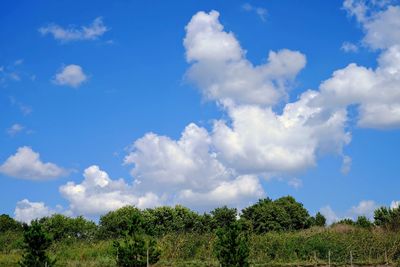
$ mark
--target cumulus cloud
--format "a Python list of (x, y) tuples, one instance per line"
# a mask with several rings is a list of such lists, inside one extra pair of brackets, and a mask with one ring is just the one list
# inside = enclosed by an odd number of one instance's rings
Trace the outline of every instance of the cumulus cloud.
[(22, 201), (17, 202), (16, 207), (14, 213), (16, 221), (17, 220), (21, 222), (29, 223), (33, 220), (52, 215), (55, 211), (48, 207), (42, 202), (31, 202), (27, 199), (20, 200)]
[(61, 176), (65, 176), (68, 172), (64, 169), (60, 167), (53, 163), (49, 162), (45, 163), (41, 161), (39, 153), (33, 151), (30, 147), (25, 146), (18, 148), (16, 154), (10, 156), (0, 167), (0, 173), (8, 176), (22, 179), (35, 180), (46, 180), (59, 177)]
[(100, 215), (112, 210), (120, 208), (127, 205), (134, 205), (140, 208), (145, 208), (159, 205), (160, 199), (154, 194), (150, 192), (140, 195), (135, 193), (133, 186), (129, 185), (122, 179), (114, 180), (110, 178), (108, 174), (97, 166), (93, 165), (84, 170), (84, 179), (79, 185), (74, 182), (68, 182), (59, 188), (61, 195), (69, 201), (69, 210), (71, 214), (79, 215), (92, 216)]
[(376, 209), (379, 207), (374, 201), (370, 200), (362, 200), (364, 201), (360, 201), (360, 202), (357, 206), (353, 206), (349, 211), (349, 215), (353, 218), (355, 219), (359, 216), (365, 216), (370, 219), (373, 219), (374, 211)]
[(78, 87), (88, 79), (81, 66), (73, 64), (64, 67), (60, 72), (56, 74), (54, 81), (55, 84), (65, 86), (69, 86), (74, 88)]
[(390, 207), (391, 209), (395, 209), (399, 207), (400, 205), (400, 201), (392, 201)]
[(216, 10), (209, 13), (199, 12), (193, 16), (186, 28), (186, 36), (184, 40), (184, 45), (186, 49), (186, 58), (188, 62), (193, 64), (187, 73), (187, 78), (196, 85), (207, 99), (218, 101), (222, 103), (227, 102), (232, 102), (242, 104), (254, 104), (271, 105), (276, 103), (287, 96), (287, 92), (290, 86), (291, 82), (305, 65), (306, 61), (305, 56), (299, 52), (285, 49), (277, 52), (271, 51), (265, 64), (255, 66), (245, 58), (246, 52), (242, 48), (232, 32), (224, 31), (224, 28), (219, 21), (219, 14)]
[(322, 207), (319, 212), (326, 218), (327, 225), (331, 225), (331, 224), (336, 222), (340, 220), (340, 219), (329, 205), (328, 206)]
[(78, 28), (74, 27), (75, 26), (70, 26), (66, 28), (60, 26), (56, 24), (51, 24), (47, 26), (39, 28), (39, 32), (43, 35), (51, 34), (57, 41), (66, 42), (82, 40), (95, 40), (102, 36), (106, 32), (110, 29), (104, 25), (102, 17), (98, 17), (88, 26), (82, 26)]
[[(264, 193), (257, 178), (253, 176), (237, 176), (234, 171), (225, 167), (217, 158), (212, 146), (212, 141), (207, 130), (190, 123), (183, 132), (180, 139), (176, 141), (164, 136), (160, 136), (150, 133), (139, 139), (132, 146), (129, 153), (125, 158), (125, 164), (133, 164), (134, 166), (131, 172), (140, 188), (157, 190), (160, 194), (165, 194), (166, 199), (171, 203), (185, 203), (191, 206), (201, 203), (203, 208), (211, 203), (215, 206), (231, 203), (239, 205), (250, 199), (255, 199)], [(221, 192), (224, 196), (216, 196)]]

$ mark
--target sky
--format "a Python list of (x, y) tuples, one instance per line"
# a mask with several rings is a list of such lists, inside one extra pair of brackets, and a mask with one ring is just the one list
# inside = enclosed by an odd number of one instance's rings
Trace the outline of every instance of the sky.
[(388, 0), (307, 1), (307, 5), (300, 1), (279, 0), (225, 1), (220, 0), (154, 1), (19, 1), (2, 2), (0, 15), (0, 211), (24, 222), (57, 213), (97, 220), (101, 215), (126, 205), (134, 205), (140, 208), (181, 204), (202, 213), (223, 205), (241, 209), (264, 197), (277, 198), (291, 194), (313, 214), (319, 211), (327, 217), (328, 222), (363, 215), (372, 218), (374, 209), (380, 206), (396, 207), (399, 203), (400, 99), (400, 3)]

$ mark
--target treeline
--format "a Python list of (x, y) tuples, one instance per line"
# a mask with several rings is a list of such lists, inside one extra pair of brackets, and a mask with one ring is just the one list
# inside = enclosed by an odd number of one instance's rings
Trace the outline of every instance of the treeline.
[[(280, 232), (301, 230), (310, 228), (314, 226), (326, 226), (326, 218), (318, 212), (315, 216), (311, 216), (305, 208), (291, 196), (287, 196), (274, 200), (268, 198), (261, 199), (255, 204), (243, 209), (240, 213), (234, 208), (223, 207), (217, 208), (208, 213), (200, 214), (185, 207), (178, 205), (174, 207), (165, 206), (142, 210), (132, 206), (126, 206), (101, 216), (98, 224), (81, 216), (74, 218), (57, 214), (37, 220), (55, 241), (66, 239), (80, 239), (87, 240), (117, 238), (123, 236), (132, 223), (132, 217), (140, 217), (137, 227), (147, 235), (157, 237), (172, 233), (210, 233), (219, 228), (238, 220), (243, 224), (246, 229), (255, 234), (261, 234), (271, 232)], [(393, 231), (400, 229), (400, 208), (392, 209), (384, 207), (375, 210), (374, 223), (364, 216), (359, 217), (354, 221), (347, 218), (334, 224), (344, 224), (368, 228), (377, 227)], [(4, 214), (0, 216), (0, 233), (4, 240), (4, 234), (8, 231), (10, 239), (13, 233), (23, 232), (23, 224)]]

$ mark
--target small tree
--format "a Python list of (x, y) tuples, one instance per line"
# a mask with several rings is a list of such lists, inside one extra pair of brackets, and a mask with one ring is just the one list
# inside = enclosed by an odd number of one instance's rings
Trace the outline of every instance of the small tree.
[(116, 256), (117, 266), (124, 267), (145, 267), (147, 264), (147, 258), (150, 264), (154, 264), (158, 261), (160, 256), (160, 252), (156, 245), (156, 242), (150, 236), (147, 240), (143, 234), (142, 226), (142, 218), (139, 214), (135, 213), (131, 215), (130, 224), (128, 229), (125, 233), (124, 239), (120, 241), (114, 241), (113, 246), (115, 249)]
[(51, 244), (51, 240), (48, 235), (44, 232), (40, 223), (36, 220), (31, 222), (30, 226), (24, 224), (24, 246), (25, 252), (23, 255), (22, 260), (18, 263), (22, 267), (47, 267), (54, 266), (56, 260), (52, 260), (47, 256), (46, 251)]
[(237, 221), (218, 229), (216, 232), (217, 238), (214, 248), (215, 253), (222, 267), (248, 267), (249, 265), (248, 261), (249, 253), (248, 236), (248, 232), (243, 229), (243, 225), (238, 221)]
[(315, 217), (315, 224), (316, 226), (325, 227), (326, 225), (326, 218), (319, 212), (318, 211)]

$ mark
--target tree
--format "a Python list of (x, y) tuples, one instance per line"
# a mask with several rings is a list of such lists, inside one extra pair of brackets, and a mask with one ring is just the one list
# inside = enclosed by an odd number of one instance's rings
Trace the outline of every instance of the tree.
[(211, 222), (214, 229), (215, 229), (227, 226), (231, 224), (236, 221), (237, 213), (237, 209), (235, 208), (229, 208), (226, 206), (222, 206), (224, 207), (214, 209), (211, 213), (212, 217)]
[(374, 214), (375, 224), (384, 228), (388, 230), (396, 231), (400, 230), (400, 207), (394, 208), (390, 208), (382, 207), (376, 210), (375, 210)]
[(155, 263), (159, 260), (160, 255), (160, 251), (157, 247), (155, 240), (149, 237), (146, 238), (143, 233), (143, 217), (137, 213), (133, 213), (129, 220), (130, 224), (125, 232), (125, 236), (123, 240), (119, 241), (114, 241), (113, 246), (115, 250), (117, 265), (121, 267), (145, 267), (147, 264), (147, 259), (151, 265)]
[(373, 225), (371, 221), (369, 221), (369, 219), (365, 216), (358, 216), (357, 221), (356, 219), (355, 225), (363, 228), (371, 228)]
[(18, 222), (6, 214), (2, 214), (1, 216), (0, 214), (0, 234), (1, 232), (12, 231), (17, 231), (22, 230), (22, 225)]
[(326, 218), (319, 212), (318, 211), (315, 217), (315, 226), (325, 227), (326, 225)]
[(222, 267), (245, 267), (249, 266), (248, 259), (249, 255), (248, 232), (243, 229), (243, 225), (238, 221), (234, 222), (217, 229), (216, 233), (217, 237), (216, 241), (214, 245), (214, 251)]
[[(126, 206), (121, 208), (114, 211), (111, 211), (104, 215), (100, 217), (99, 230), (100, 236), (103, 238), (114, 238), (121, 237), (125, 236), (125, 232), (127, 231), (129, 227), (132, 227), (132, 223), (131, 219), (134, 217), (142, 217), (142, 214), (140, 210), (133, 206)], [(136, 227), (142, 228), (143, 226), (142, 224)], [(140, 224), (144, 220), (139, 220)]]
[(287, 196), (278, 199), (274, 201), (268, 198), (266, 199), (261, 199), (255, 204), (243, 210), (241, 217), (251, 222), (253, 231), (257, 233), (263, 233), (271, 231), (283, 231), (298, 230), (306, 228), (315, 222), (309, 216), (308, 212), (301, 203), (297, 202), (293, 197)]
[(46, 250), (51, 246), (51, 240), (49, 236), (43, 231), (42, 226), (37, 220), (32, 221), (30, 226), (24, 224), (24, 248), (25, 252), (22, 257), (22, 259), (19, 263), (20, 266), (25, 267), (35, 267), (54, 266), (55, 260), (50, 259), (46, 253)]

